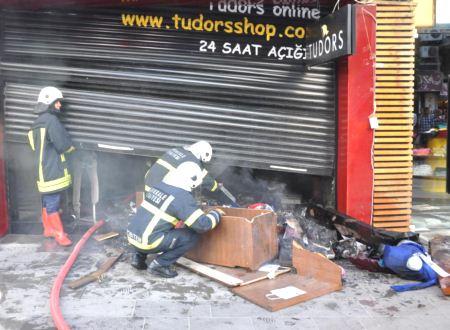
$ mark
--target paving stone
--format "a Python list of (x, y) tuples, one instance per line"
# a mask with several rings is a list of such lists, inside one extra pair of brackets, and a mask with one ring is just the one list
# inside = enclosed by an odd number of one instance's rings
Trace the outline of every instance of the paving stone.
[(362, 320), (359, 318), (354, 317), (350, 318), (349, 317), (343, 318), (345, 317), (329, 318), (323, 318), (317, 317), (313, 319), (319, 330), (320, 329), (326, 330), (335, 329), (356, 330), (365, 329), (364, 323), (368, 320)]
[(318, 325), (312, 319), (308, 318), (285, 317), (271, 316), (261, 316), (252, 319), (253, 323), (255, 329), (262, 330), (273, 330), (296, 329), (318, 329)]
[(202, 318), (189, 318), (189, 330), (204, 330), (208, 329), (223, 330), (250, 330), (255, 329), (252, 322), (252, 318), (248, 317), (240, 317), (238, 316), (234, 317), (224, 317)]
[(27, 330), (31, 329), (48, 330), (54, 330), (55, 326), (51, 317), (49, 316), (45, 316), (41, 315), (40, 317), (27, 318), (26, 320), (20, 320), (13, 316), (7, 317), (0, 317), (0, 329), (5, 330), (16, 330), (20, 329)]
[(435, 317), (429, 316), (417, 315), (410, 314), (412, 315), (401, 317), (395, 317), (381, 318), (377, 317), (372, 319), (361, 319), (360, 321), (363, 325), (365, 329), (372, 330), (378, 329), (387, 330), (393, 330), (404, 329), (413, 330), (415, 329), (420, 330), (427, 329), (440, 330), (444, 330), (449, 329), (450, 323), (442, 319), (440, 320)]
[(240, 298), (239, 298), (234, 301), (227, 301), (229, 302), (222, 301), (218, 302), (214, 300), (211, 304), (211, 311), (213, 317), (234, 317), (232, 316), (241, 317), (271, 316), (271, 312), (264, 309), (254, 304)]
[(211, 306), (209, 303), (199, 302), (172, 301), (167, 299), (163, 300), (147, 300), (137, 300), (134, 312), (134, 316), (139, 317), (171, 316), (174, 317), (211, 317)]
[[(144, 325), (142, 329), (151, 330), (172, 330), (170, 329), (177, 330), (186, 330), (190, 329), (189, 326), (189, 320), (187, 317), (181, 318), (167, 318), (159, 317), (158, 318), (156, 314), (155, 317), (145, 318)], [(205, 330), (207, 329), (202, 329)]]
[(145, 320), (144, 318), (130, 317), (127, 318), (123, 317), (89, 317), (79, 316), (72, 318), (67, 318), (66, 321), (72, 329), (76, 330), (77, 329), (83, 330), (114, 329), (120, 330), (124, 329), (131, 330), (139, 330), (143, 329)]
[(125, 299), (95, 298), (97, 299), (62, 299), (61, 304), (61, 309), (64, 313), (65, 316), (73, 318), (78, 316), (87, 317), (98, 317), (99, 315), (103, 317), (132, 317), (136, 302), (135, 300)]

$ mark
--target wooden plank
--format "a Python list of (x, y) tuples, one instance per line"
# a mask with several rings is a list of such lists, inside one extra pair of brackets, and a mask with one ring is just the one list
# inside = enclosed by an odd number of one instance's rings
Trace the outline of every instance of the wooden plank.
[(380, 12), (380, 13), (385, 12), (410, 12), (413, 10), (411, 6), (406, 6), (399, 4), (397, 6), (393, 5), (389, 5), (383, 6), (385, 5), (379, 5), (378, 1), (377, 4), (377, 13)]
[(92, 282), (98, 281), (104, 273), (108, 271), (117, 261), (122, 255), (124, 251), (120, 250), (119, 250), (117, 255), (110, 257), (103, 262), (98, 268), (97, 270), (68, 283), (68, 286), (72, 289), (76, 289), (88, 284)]
[(415, 62), (415, 58), (407, 56), (396, 56), (390, 57), (382, 56), (384, 57), (379, 56), (381, 57), (377, 57), (377, 62), (388, 63), (392, 62), (399, 63), (405, 63), (409, 62), (413, 63)]
[[(377, 132), (386, 131), (393, 131), (397, 132), (404, 131), (410, 131), (412, 127), (412, 125), (384, 125), (380, 124), (378, 128), (376, 130)], [(398, 136), (397, 133), (396, 135)]]
[(398, 216), (378, 216), (374, 217), (374, 222), (397, 221), (407, 221), (411, 220), (411, 216), (409, 215), (400, 215)]
[(413, 69), (376, 69), (376, 75), (413, 75), (415, 74), (415, 70)]
[(414, 104), (413, 100), (377, 100), (376, 103), (378, 105), (389, 105), (393, 106), (402, 105), (409, 106), (413, 106)]
[[(415, 50), (415, 45), (413, 44), (407, 43), (409, 44), (386, 44), (380, 43), (376, 45), (376, 50)], [(397, 68), (392, 68), (395, 69)]]
[[(435, 263), (437, 264), (447, 272), (450, 273), (450, 236), (436, 235), (430, 242), (430, 253)], [(444, 295), (446, 296), (450, 296), (450, 277), (442, 278), (444, 277), (439, 276), (439, 284)]]
[[(410, 24), (401, 25), (385, 24), (387, 25), (378, 25), (376, 31), (390, 31), (395, 30), (408, 31), (412, 31), (414, 30), (414, 26)], [(401, 39), (403, 41), (398, 41), (400, 42), (404, 42), (402, 39), (406, 39), (404, 38), (398, 38)]]
[[(408, 120), (414, 116), (412, 112), (387, 112), (389, 113), (384, 112), (380, 112), (378, 108), (377, 111), (377, 118), (378, 116), (379, 120), (383, 120), (386, 118), (408, 118)], [(401, 119), (404, 120), (406, 119)]]
[(375, 174), (374, 177), (375, 180), (381, 180), (398, 179), (412, 179), (412, 174), (410, 173), (403, 173), (401, 174)]
[[(378, 21), (378, 18), (414, 18), (414, 14), (413, 13), (409, 11), (401, 12), (393, 12), (387, 11), (389, 12), (377, 12), (376, 17)], [(395, 36), (395, 34), (391, 34), (394, 36)]]
[(374, 198), (374, 204), (378, 204), (395, 203), (410, 203), (412, 202), (412, 198), (410, 197), (400, 198), (402, 197), (397, 197), (395, 198)]
[(375, 168), (394, 167), (400, 167), (398, 168), (406, 167), (410, 167), (412, 166), (412, 162), (375, 162), (374, 164)]
[(381, 106), (381, 105), (376, 108), (378, 115), (379, 113), (398, 112), (396, 113), (401, 112), (406, 113), (412, 115), (413, 113), (413, 107), (409, 106), (400, 105), (386, 106)]
[(377, 143), (397, 143), (399, 142), (412, 143), (412, 138), (410, 137), (403, 138), (403, 137), (381, 137), (376, 137), (374, 142)]
[(394, 142), (404, 142), (408, 143), (412, 142), (412, 135), (413, 135), (412, 131), (395, 131), (381, 130), (377, 129), (375, 132), (375, 138), (383, 138), (390, 139), (395, 138), (393, 139), (399, 138), (403, 140), (375, 140), (378, 142), (389, 142), (387, 143)]
[[(242, 286), (248, 285), (267, 279), (273, 279), (279, 276), (280, 275), (285, 274), (291, 272), (291, 268), (287, 267), (280, 267), (280, 269), (271, 274), (270, 273), (266, 272), (265, 275), (260, 276), (251, 280), (246, 281), (239, 286)], [(269, 273), (270, 275), (270, 277), (269, 278)]]
[(412, 146), (408, 143), (398, 144), (389, 144), (377, 143), (374, 145), (374, 149), (396, 149), (394, 150), (401, 149), (408, 149), (412, 150)]
[(374, 204), (374, 210), (379, 210), (396, 209), (409, 209), (413, 206), (412, 205), (411, 203), (390, 203), (388, 204)]
[(96, 235), (94, 238), (95, 240), (99, 242), (105, 240), (115, 237), (119, 236), (119, 233), (117, 232), (112, 232), (114, 231), (100, 235)]
[(224, 284), (228, 286), (238, 286), (244, 282), (240, 279), (219, 271), (207, 266), (183, 257), (182, 257), (177, 260), (177, 264), (178, 264), (195, 272), (213, 279)]
[(400, 102), (405, 102), (403, 101), (409, 100), (413, 101), (414, 97), (414, 95), (410, 94), (382, 94), (376, 93), (375, 97), (378, 105), (379, 101), (391, 100), (393, 101), (400, 100)]
[(410, 88), (414, 86), (414, 81), (407, 81), (397, 80), (395, 81), (376, 81), (375, 86), (377, 87), (375, 88), (386, 87), (398, 87), (405, 88), (409, 87)]
[[(393, 94), (411, 94), (415, 91), (414, 90), (413, 88), (394, 88), (390, 87), (392, 88), (376, 88), (375, 91), (377, 95), (380, 94), (388, 94), (386, 95)], [(383, 79), (383, 77), (380, 77), (380, 79)]]
[(374, 210), (374, 216), (381, 215), (397, 215), (408, 214), (408, 215), (412, 213), (411, 209), (399, 209), (397, 210)]
[[(408, 125), (413, 125), (413, 118), (411, 117), (407, 119), (394, 119), (378, 118), (379, 124), (384, 125), (393, 124), (393, 125), (397, 124)], [(380, 117), (379, 115), (376, 116)]]
[(377, 61), (376, 64), (376, 68), (414, 68), (416, 64), (412, 63), (383, 63), (379, 61)]
[[(398, 6), (407, 7), (409, 11), (414, 11), (416, 4), (410, 1), (401, 1), (381, 0), (376, 0), (375, 2), (377, 6), (377, 9), (382, 8), (386, 8), (393, 7), (398, 8)], [(397, 11), (399, 10), (394, 10)]]
[(388, 186), (405, 185), (411, 185), (412, 183), (412, 179), (408, 180), (409, 179), (402, 179), (400, 180), (375, 180), (374, 182), (374, 186)]
[(377, 28), (378, 28), (383, 25), (390, 24), (394, 25), (401, 24), (414, 24), (414, 19), (412, 18), (408, 18), (390, 17), (386, 18), (382, 17), (378, 18), (377, 16)]
[(413, 50), (376, 50), (376, 56), (413, 56), (415, 55), (415, 51)]
[[(410, 186), (375, 186), (374, 189), (375, 192), (381, 192), (392, 191), (390, 192), (397, 191), (401, 191), (406, 190), (410, 188)], [(390, 213), (393, 214), (395, 213)]]
[(393, 197), (412, 197), (412, 189), (408, 189), (410, 190), (406, 190), (394, 192), (375, 192), (374, 194), (374, 198)]
[(375, 149), (374, 151), (374, 155), (378, 156), (379, 155), (412, 155), (412, 149), (396, 149), (392, 150), (388, 149), (389, 150), (383, 149)]
[[(374, 171), (374, 173), (380, 174), (387, 173), (412, 173), (412, 168), (375, 168)], [(412, 160), (412, 157), (402, 157), (398, 156), (392, 157), (385, 156), (387, 157), (377, 156), (379, 157), (374, 157), (377, 162), (377, 158), (379, 158), (385, 161), (388, 159), (396, 160), (400, 158), (407, 158), (408, 160)]]
[(413, 32), (411, 31), (378, 31), (376, 34), (378, 40), (382, 40), (384, 36), (385, 37), (413, 37)]
[(387, 222), (379, 223), (375, 222), (374, 225), (374, 227), (379, 228), (390, 228), (395, 227), (406, 228), (410, 228), (406, 226), (405, 227), (406, 223), (403, 221), (399, 221), (397, 222)]
[(376, 48), (378, 48), (378, 45), (385, 44), (415, 44), (414, 32), (413, 31), (413, 26), (409, 25), (390, 25), (392, 26), (384, 25), (380, 25), (378, 30), (377, 28), (377, 32), (382, 31), (388, 31), (397, 30), (410, 31), (411, 35), (410, 37), (388, 37), (378, 38), (376, 42)]
[[(414, 76), (410, 75), (377, 75), (376, 80), (377, 82), (388, 81), (414, 81)], [(408, 89), (405, 91), (408, 93), (412, 92)], [(378, 90), (379, 89), (375, 90), (378, 91)]]

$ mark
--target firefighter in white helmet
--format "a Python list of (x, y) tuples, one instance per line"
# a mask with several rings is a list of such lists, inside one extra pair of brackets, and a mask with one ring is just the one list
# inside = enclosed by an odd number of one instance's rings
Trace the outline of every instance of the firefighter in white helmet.
[[(144, 200), (138, 209), (136, 214), (131, 220), (128, 226), (127, 233), (129, 243), (136, 249), (132, 259), (131, 265), (138, 269), (147, 269), (146, 258), (149, 253), (153, 254), (162, 252), (151, 263), (148, 267), (149, 273), (168, 278), (177, 276), (177, 272), (171, 267), (176, 260), (192, 248), (198, 242), (198, 234), (211, 230), (219, 224), (221, 217), (224, 213), (220, 209), (212, 210), (205, 214), (198, 206), (192, 195), (191, 191), (202, 183), (203, 176), (202, 170), (197, 163), (189, 161), (181, 164), (175, 169), (166, 174), (163, 181), (149, 187), (145, 193)], [(183, 221), (186, 228), (175, 229), (179, 221)]]
[(145, 176), (145, 183), (146, 189), (162, 181), (167, 174), (178, 167), (181, 164), (188, 162), (194, 162), (201, 168), (203, 180), (202, 187), (212, 192), (216, 191), (219, 186), (218, 182), (210, 176), (205, 168), (205, 163), (211, 162), (213, 151), (211, 145), (205, 141), (199, 141), (193, 144), (179, 148), (171, 149), (155, 162), (147, 172)]
[(66, 154), (73, 151), (74, 147), (68, 133), (58, 118), (61, 111), (63, 95), (60, 90), (54, 87), (45, 87), (40, 92), (38, 97), (37, 104), (34, 111), (38, 116), (32, 125), (28, 133), (28, 138), (31, 149), (35, 152), (34, 162), (37, 186), (38, 190), (41, 194), (42, 206), (42, 219), (45, 237), (54, 237), (57, 242), (64, 247), (73, 244), (64, 231), (59, 212), (61, 197), (61, 192), (69, 188), (71, 184), (72, 179), (68, 169), (66, 158)]

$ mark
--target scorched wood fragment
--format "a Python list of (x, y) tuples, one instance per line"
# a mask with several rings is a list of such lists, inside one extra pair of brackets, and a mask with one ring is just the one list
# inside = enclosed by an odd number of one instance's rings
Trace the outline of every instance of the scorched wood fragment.
[[(447, 272), (450, 273), (450, 236), (446, 236), (438, 235), (433, 238), (430, 242), (430, 251), (433, 261), (441, 267)], [(439, 277), (439, 283), (442, 291), (446, 296), (450, 296), (450, 277), (442, 278), (444, 277)]]
[(226, 214), (216, 228), (209, 232), (201, 235), (200, 241), (194, 249), (189, 252), (186, 256), (191, 259), (199, 262), (230, 267), (241, 267), (256, 270), (264, 263), (276, 257), (278, 253), (278, 248), (276, 224), (276, 216), (273, 212), (265, 210), (257, 210), (234, 208), (221, 208)]

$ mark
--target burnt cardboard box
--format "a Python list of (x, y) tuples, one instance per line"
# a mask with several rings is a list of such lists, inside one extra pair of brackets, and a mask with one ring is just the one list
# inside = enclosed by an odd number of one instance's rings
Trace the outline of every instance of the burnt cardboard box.
[(264, 263), (276, 257), (278, 253), (277, 230), (276, 214), (271, 211), (220, 207), (226, 214), (216, 228), (200, 236), (199, 242), (193, 250), (189, 251), (186, 257), (199, 262), (223, 266), (232, 267), (238, 266), (252, 270), (256, 270)]

